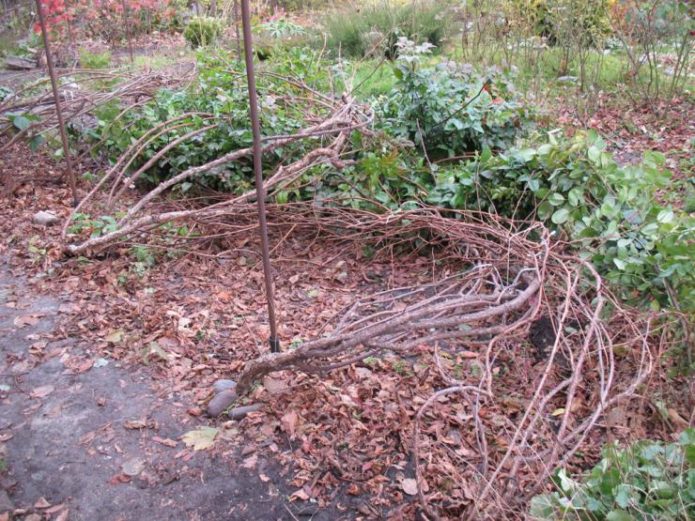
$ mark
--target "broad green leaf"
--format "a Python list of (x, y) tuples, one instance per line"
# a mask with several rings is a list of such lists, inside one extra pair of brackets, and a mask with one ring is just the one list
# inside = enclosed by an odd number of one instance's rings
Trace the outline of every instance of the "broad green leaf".
[(627, 512), (620, 510), (611, 510), (606, 516), (606, 521), (637, 521), (634, 517)]
[(562, 208), (554, 212), (551, 219), (553, 223), (559, 225), (564, 223), (568, 220), (570, 212), (566, 208)]
[(18, 115), (11, 118), (13, 126), (17, 129), (21, 131), (25, 130), (31, 125), (31, 121), (23, 115)]
[(622, 271), (624, 271), (627, 265), (624, 261), (618, 258), (614, 258), (613, 261), (616, 267)]
[(550, 204), (554, 206), (558, 206), (562, 205), (565, 201), (565, 197), (562, 194), (555, 192), (549, 196), (548, 200)]

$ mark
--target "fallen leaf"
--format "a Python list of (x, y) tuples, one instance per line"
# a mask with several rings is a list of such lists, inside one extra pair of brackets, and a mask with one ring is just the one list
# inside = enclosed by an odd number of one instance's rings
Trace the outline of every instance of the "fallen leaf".
[(296, 491), (290, 496), (290, 500), (297, 499), (305, 501), (309, 501), (310, 497), (304, 490), (305, 489), (300, 489)]
[(35, 502), (34, 507), (38, 509), (46, 509), (51, 507), (51, 504), (43, 497), (41, 497)]
[(29, 326), (33, 326), (37, 324), (39, 320), (39, 317), (35, 315), (28, 315), (26, 316), (19, 316), (15, 318), (13, 322), (15, 326), (19, 328), (23, 328)]
[(181, 439), (186, 445), (197, 451), (207, 449), (213, 446), (216, 437), (218, 433), (218, 429), (211, 427), (205, 426), (185, 433)]
[(141, 354), (143, 362), (147, 366), (150, 362), (150, 360), (153, 355), (163, 361), (168, 362), (170, 358), (169, 354), (154, 340), (141, 350)]
[(54, 386), (50, 385), (46, 385), (35, 388), (29, 395), (33, 398), (44, 398), (49, 395), (55, 390)]
[(669, 419), (680, 429), (686, 429), (689, 427), (689, 423), (673, 408), (668, 408), (667, 411)]
[(203, 412), (201, 408), (199, 407), (190, 407), (186, 412), (190, 415), (195, 417), (200, 416)]
[(147, 428), (147, 419), (141, 419), (139, 420), (126, 420), (124, 423), (124, 428), (131, 430), (139, 430)]
[(61, 511), (59, 515), (55, 518), (55, 521), (68, 521), (69, 511), (69, 509), (64, 509), (66, 510)]
[(168, 438), (163, 438), (156, 436), (155, 435), (152, 439), (156, 442), (163, 445), (170, 447), (176, 447), (177, 443), (176, 441)]
[(115, 475), (109, 480), (109, 484), (115, 485), (117, 484), (128, 483), (132, 480), (131, 479), (130, 477), (122, 473), (120, 473)]
[(295, 433), (298, 416), (295, 411), (291, 411), (282, 416), (281, 421), (282, 427), (284, 431), (288, 433), (290, 437), (294, 437)]
[(263, 385), (270, 395), (278, 395), (286, 392), (289, 390), (289, 386), (286, 380), (270, 377), (268, 376), (263, 379)]
[(73, 374), (81, 374), (87, 371), (92, 368), (93, 362), (91, 359), (85, 359), (74, 357), (72, 357), (64, 363)]
[(121, 342), (123, 340), (124, 332), (121, 330), (116, 330), (105, 337), (105, 341), (113, 344), (117, 344)]
[(254, 454), (249, 457), (245, 459), (243, 463), (241, 465), (242, 467), (247, 469), (251, 469), (255, 468), (258, 459), (257, 454)]
[(51, 515), (65, 509), (65, 504), (61, 503), (47, 509), (44, 513)]
[(401, 487), (404, 492), (409, 495), (416, 495), (418, 492), (417, 480), (411, 478), (407, 478), (402, 480)]

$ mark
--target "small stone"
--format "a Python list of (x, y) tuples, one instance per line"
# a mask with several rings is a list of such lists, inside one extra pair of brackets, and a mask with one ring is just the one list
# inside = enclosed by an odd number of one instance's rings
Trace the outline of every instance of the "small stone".
[(248, 414), (252, 412), (255, 412), (261, 409), (261, 404), (252, 404), (252, 405), (237, 407), (232, 409), (227, 413), (230, 418), (234, 420), (239, 420), (243, 418)]
[(44, 226), (50, 226), (54, 224), (58, 223), (59, 219), (57, 215), (49, 211), (38, 211), (33, 217), (33, 223)]
[(233, 390), (226, 390), (217, 394), (209, 403), (207, 407), (207, 411), (208, 415), (214, 417), (219, 416), (223, 412), (236, 400), (237, 396), (236, 392)]
[(0, 490), (0, 513), (4, 512), (13, 511), (15, 507), (7, 492), (4, 490)]
[(145, 463), (142, 459), (138, 458), (134, 458), (123, 463), (122, 468), (123, 473), (127, 476), (133, 477), (139, 475), (144, 469)]
[(99, 368), (107, 366), (109, 364), (109, 360), (105, 358), (99, 358), (94, 362), (93, 367), (95, 368)]
[(220, 393), (224, 391), (230, 390), (235, 388), (237, 384), (234, 380), (226, 379), (220, 379), (213, 384), (213, 388), (216, 393)]

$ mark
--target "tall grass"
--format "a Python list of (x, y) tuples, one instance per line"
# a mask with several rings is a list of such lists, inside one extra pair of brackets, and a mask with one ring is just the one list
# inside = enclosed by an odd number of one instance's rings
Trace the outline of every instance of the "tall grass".
[(440, 0), (413, 0), (409, 1), (385, 0), (371, 0), (370, 2), (357, 4), (349, 8), (342, 8), (331, 12), (324, 19), (323, 24), (327, 34), (327, 45), (337, 54), (348, 57), (357, 57), (385, 55), (392, 58), (395, 51), (395, 45), (399, 37), (405, 37), (419, 43), (428, 42), (438, 47), (442, 46), (451, 25), (448, 14), (449, 2)]

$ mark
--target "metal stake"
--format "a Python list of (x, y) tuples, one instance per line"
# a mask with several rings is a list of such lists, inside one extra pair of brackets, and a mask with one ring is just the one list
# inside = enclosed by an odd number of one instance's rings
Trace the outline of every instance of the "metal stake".
[(238, 4), (238, 0), (234, 0), (233, 5), (233, 21), (235, 30), (235, 34), (237, 51), (237, 60), (240, 61), (241, 59), (241, 49), (240, 36), (239, 25)]
[(58, 88), (50, 46), (49, 35), (46, 26), (44, 8), (42, 0), (36, 0), (37, 10), (46, 54), (46, 58), (52, 89), (63, 149), (65, 162), (66, 162), (68, 180), (72, 195), (73, 201), (73, 205), (77, 207), (78, 201), (75, 176), (70, 155), (69, 148), (61, 106)]
[(279, 352), (279, 340), (277, 336), (273, 289), (270, 260), (268, 235), (265, 205), (265, 191), (262, 174), (262, 149), (255, 76), (254, 68), (252, 35), (250, 17), (249, 0), (241, 0), (242, 21), (246, 68), (253, 139), (253, 162), (256, 188), (263, 261), (265, 280), (265, 287), (268, 304), (271, 352)]

